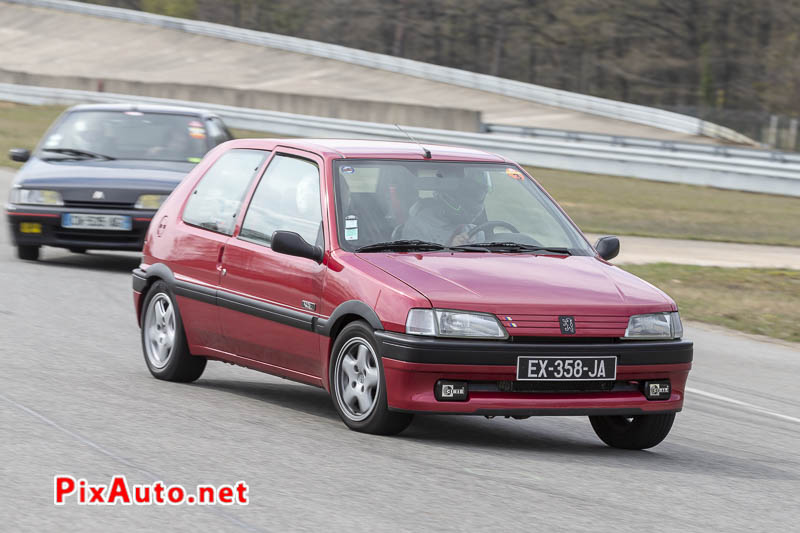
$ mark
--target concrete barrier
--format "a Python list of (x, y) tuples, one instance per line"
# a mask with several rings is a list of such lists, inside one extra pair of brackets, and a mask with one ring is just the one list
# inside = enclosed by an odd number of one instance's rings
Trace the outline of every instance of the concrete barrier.
[(481, 127), (481, 115), (479, 111), (418, 105), (347, 99), (321, 96), (174, 83), (142, 82), (117, 79), (105, 79), (77, 76), (52, 75), (14, 71), (0, 68), (0, 83), (7, 83), (88, 91), (106, 92), (167, 99), (203, 102), (239, 107), (277, 111), (289, 113), (372, 122), (471, 132), (479, 132)]

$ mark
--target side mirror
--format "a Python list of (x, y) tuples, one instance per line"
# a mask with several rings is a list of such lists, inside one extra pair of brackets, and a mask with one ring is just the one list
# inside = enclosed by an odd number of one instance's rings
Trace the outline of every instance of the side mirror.
[(611, 260), (619, 254), (620, 248), (620, 244), (619, 239), (615, 236), (603, 236), (596, 241), (595, 248), (600, 257), (606, 260)]
[(323, 260), (324, 252), (320, 247), (312, 245), (306, 242), (298, 233), (289, 231), (276, 231), (272, 234), (271, 241), (271, 247), (275, 252), (299, 257), (311, 259), (320, 264)]
[(30, 150), (22, 148), (14, 148), (9, 151), (9, 158), (14, 161), (21, 162), (25, 162), (29, 160), (31, 155)]

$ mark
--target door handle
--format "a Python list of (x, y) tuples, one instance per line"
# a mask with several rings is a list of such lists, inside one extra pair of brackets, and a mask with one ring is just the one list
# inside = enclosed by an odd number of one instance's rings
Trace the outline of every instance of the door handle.
[(220, 272), (222, 276), (226, 275), (227, 271), (226, 269), (222, 267), (222, 261), (225, 249), (225, 245), (224, 244), (220, 247), (219, 251), (217, 261), (216, 269)]

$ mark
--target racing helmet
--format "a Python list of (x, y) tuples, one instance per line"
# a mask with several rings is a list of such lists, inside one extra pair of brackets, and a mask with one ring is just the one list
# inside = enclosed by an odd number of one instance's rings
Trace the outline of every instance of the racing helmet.
[(476, 171), (470, 172), (468, 168), (464, 177), (456, 180), (456, 186), (441, 189), (434, 191), (434, 195), (441, 203), (444, 216), (453, 223), (466, 224), (472, 223), (483, 211), (486, 196), (491, 189), (491, 179), (486, 171)]

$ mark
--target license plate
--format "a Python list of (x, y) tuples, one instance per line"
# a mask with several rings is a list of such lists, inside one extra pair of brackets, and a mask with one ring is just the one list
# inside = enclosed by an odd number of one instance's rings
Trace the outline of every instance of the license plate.
[(132, 229), (131, 217), (120, 215), (77, 214), (71, 213), (69, 214), (63, 214), (61, 224), (64, 228), (127, 231)]
[(20, 222), (20, 233), (37, 234), (42, 234), (42, 227), (41, 223), (29, 222)]
[(603, 381), (616, 379), (616, 372), (617, 356), (556, 357), (550, 356), (519, 356), (517, 362), (517, 380), (524, 381)]

